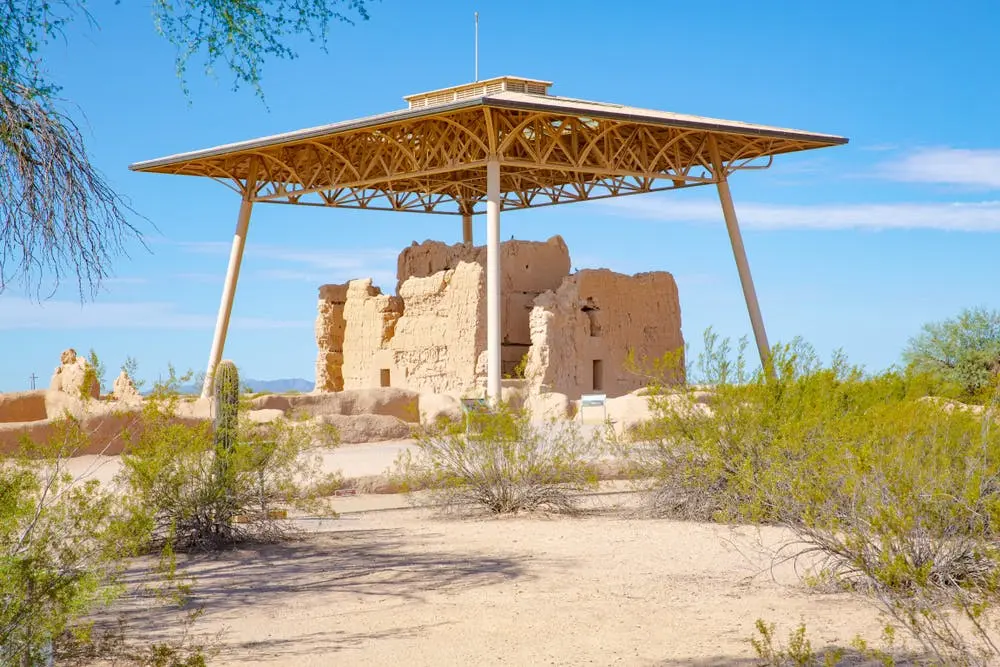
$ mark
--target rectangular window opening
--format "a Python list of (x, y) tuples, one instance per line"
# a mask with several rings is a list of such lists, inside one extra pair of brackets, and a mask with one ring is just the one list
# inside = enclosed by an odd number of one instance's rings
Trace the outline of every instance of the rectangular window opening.
[(603, 391), (603, 364), (602, 360), (593, 360), (593, 383), (592, 390), (596, 392)]
[(384, 368), (380, 370), (380, 387), (391, 387), (391, 380), (390, 369)]

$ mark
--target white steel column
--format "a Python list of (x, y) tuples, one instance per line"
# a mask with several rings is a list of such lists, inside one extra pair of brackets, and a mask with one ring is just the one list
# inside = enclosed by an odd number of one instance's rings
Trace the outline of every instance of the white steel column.
[(487, 396), (492, 405), (496, 405), (501, 397), (501, 284), (500, 261), (500, 162), (494, 158), (487, 162), (487, 263), (486, 277), (487, 307), (487, 343), (488, 359), (487, 382)]
[(257, 182), (248, 180), (239, 211), (236, 229), (233, 241), (212, 344), (201, 395), (204, 399), (212, 395), (214, 370), (221, 360), (226, 340), (234, 298), (242, 260), (253, 202), (251, 198)]
[(728, 182), (726, 171), (714, 136), (710, 136), (708, 142), (718, 193), (741, 283), (763, 369), (767, 375), (771, 374), (770, 363), (770, 349), (753, 281), (748, 262)]

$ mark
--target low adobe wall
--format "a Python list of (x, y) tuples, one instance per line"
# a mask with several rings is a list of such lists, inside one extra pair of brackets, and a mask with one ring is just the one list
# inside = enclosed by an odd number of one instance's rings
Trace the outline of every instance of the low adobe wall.
[(16, 422), (29, 422), (47, 419), (46, 398), (46, 390), (36, 390), (20, 392), (0, 394), (0, 424)]
[[(71, 456), (91, 454), (119, 455), (128, 443), (128, 432), (134, 432), (141, 425), (141, 406), (105, 401), (82, 400), (59, 391), (40, 390), (0, 395), (0, 454), (10, 454), (16, 452), (26, 440), (38, 445), (58, 445), (53, 440), (66, 439), (66, 418), (76, 419), (85, 437), (85, 442), (67, 443), (72, 449)], [(205, 422), (209, 415), (205, 409), (199, 410), (198, 406), (182, 404), (174, 420), (178, 423), (192, 425)]]

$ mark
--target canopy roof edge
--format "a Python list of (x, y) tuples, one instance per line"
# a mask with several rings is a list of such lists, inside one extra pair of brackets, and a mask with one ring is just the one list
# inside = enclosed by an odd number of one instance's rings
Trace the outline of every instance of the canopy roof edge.
[(475, 97), (428, 107), (406, 109), (206, 148), (133, 163), (128, 168), (133, 171), (175, 173), (169, 167), (210, 158), (234, 155), (244, 152), (293, 144), (300, 142), (427, 117), (444, 116), (460, 111), (475, 108), (574, 115), (655, 126), (673, 127), (751, 137), (782, 139), (813, 144), (819, 147), (847, 144), (849, 139), (841, 136), (713, 118), (658, 111), (615, 104), (585, 101), (559, 97), (510, 93), (502, 93), (497, 95)]

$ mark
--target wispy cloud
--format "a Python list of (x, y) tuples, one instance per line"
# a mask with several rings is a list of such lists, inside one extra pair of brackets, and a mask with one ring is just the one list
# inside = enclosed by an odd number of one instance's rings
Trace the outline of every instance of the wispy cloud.
[(198, 283), (215, 284), (221, 284), (226, 274), (223, 270), (218, 273), (198, 272), (183, 272), (171, 275), (171, 280), (180, 280)]
[[(928, 229), (973, 232), (989, 232), (1000, 231), (1000, 200), (968, 203), (912, 203), (791, 205), (737, 202), (736, 207), (741, 226), (748, 229), (773, 230), (815, 229), (826, 230), (861, 229), (881, 230), (890, 229)], [(640, 218), (672, 222), (718, 223), (723, 219), (719, 203), (713, 200), (680, 201), (648, 196), (606, 200), (602, 206)]]
[(148, 283), (148, 279), (144, 277), (134, 276), (123, 276), (121, 277), (112, 277), (106, 278), (102, 281), (104, 285), (111, 287), (117, 285), (125, 285), (144, 284)]
[(363, 277), (372, 278), (374, 284), (384, 286), (395, 285), (396, 275), (395, 271), (379, 270), (369, 270), (363, 275), (348, 276), (344, 271), (328, 272), (289, 270), (283, 269), (266, 269), (255, 272), (253, 276), (267, 280), (303, 282), (316, 286)]
[[(210, 330), (214, 327), (216, 318), (215, 314), (196, 314), (179, 312), (176, 304), (165, 302), (101, 302), (81, 304), (77, 301), (45, 301), (40, 304), (23, 298), (13, 297), (0, 300), (0, 330), (144, 329), (203, 329)], [(233, 317), (230, 329), (271, 329), (312, 328), (313, 321), (281, 320), (247, 317)]]
[[(270, 266), (253, 272), (254, 277), (268, 280), (281, 281), (306, 282), (315, 285), (342, 282), (353, 279), (372, 277), (376, 284), (387, 285), (394, 284), (396, 277), (396, 260), (399, 253), (398, 249), (381, 248), (369, 249), (331, 249), (301, 248), (264, 244), (248, 245), (244, 253), (256, 260), (264, 259)], [(186, 252), (224, 256), (229, 254), (231, 246), (228, 242), (207, 241), (203, 242), (179, 242), (179, 246)]]
[(913, 183), (925, 183), (960, 186), (978, 189), (1000, 189), (1000, 150), (988, 149), (962, 149), (943, 147), (945, 148), (925, 148), (910, 152), (895, 159), (885, 161), (876, 167), (877, 175), (888, 180)]
[(880, 152), (894, 151), (899, 149), (898, 144), (888, 143), (878, 143), (874, 144), (862, 145), (857, 146), (858, 149), (863, 151)]
[[(371, 249), (332, 249), (300, 248), (263, 244), (248, 244), (244, 254), (260, 258), (283, 262), (295, 263), (318, 269), (340, 270), (365, 268), (374, 264), (390, 262), (394, 263), (399, 253), (398, 249), (381, 248)], [(180, 247), (190, 252), (206, 254), (229, 254), (232, 245), (227, 242), (207, 241), (209, 242), (179, 242)]]

